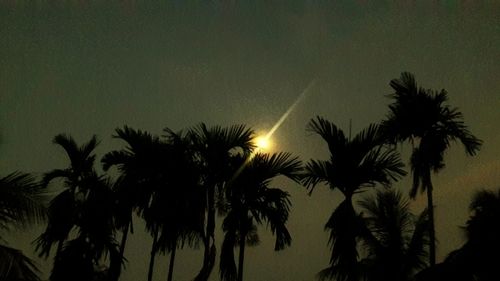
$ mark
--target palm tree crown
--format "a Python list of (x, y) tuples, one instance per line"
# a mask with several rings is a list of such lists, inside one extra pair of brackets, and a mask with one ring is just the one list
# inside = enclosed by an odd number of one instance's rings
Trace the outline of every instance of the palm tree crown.
[(324, 228), (330, 230), (330, 241), (332, 252), (330, 260), (330, 267), (320, 273), (320, 278), (336, 278), (340, 280), (357, 280), (359, 273), (358, 255), (356, 238), (361, 235), (362, 222), (354, 210), (352, 202), (353, 195), (377, 184), (388, 186), (395, 180), (405, 174), (398, 153), (384, 146), (378, 125), (371, 125), (366, 129), (357, 134), (352, 140), (346, 137), (343, 131), (330, 122), (320, 117), (311, 120), (308, 126), (309, 130), (321, 136), (327, 143), (330, 153), (330, 160), (310, 160), (306, 165), (302, 181), (312, 192), (315, 186), (320, 183), (326, 183), (332, 190), (339, 189), (346, 198), (332, 214)]
[[(0, 178), (0, 231), (8, 231), (13, 227), (25, 227), (30, 223), (37, 223), (45, 220), (45, 210), (43, 203), (45, 195), (39, 185), (31, 175), (25, 173), (15, 172), (4, 177)], [(29, 258), (24, 255), (21, 251), (4, 245), (0, 245), (0, 280), (12, 280), (39, 281), (39, 270), (35, 263)], [(0, 232), (0, 241), (5, 242), (2, 236)]]
[(452, 108), (447, 104), (448, 96), (446, 90), (435, 91), (418, 87), (412, 74), (404, 71), (399, 79), (391, 80), (390, 85), (395, 92), (388, 96), (394, 101), (389, 106), (389, 113), (386, 119), (382, 123), (382, 128), (386, 139), (392, 143), (410, 141), (414, 146), (410, 161), (413, 178), (413, 184), (409, 195), (414, 198), (419, 191), (427, 191), (428, 207), (431, 227), (430, 228), (430, 263), (435, 265), (435, 245), (434, 212), (432, 190), (431, 171), (437, 172), (444, 168), (444, 154), (453, 142), (462, 142), (467, 155), (474, 155), (478, 152), (482, 142), (470, 133), (464, 123), (462, 113), (456, 108)]
[[(223, 228), (225, 235), (222, 247), (220, 266), (221, 280), (243, 280), (243, 265), (245, 244), (253, 245), (258, 242), (257, 225), (267, 223), (276, 237), (275, 250), (280, 250), (291, 244), (291, 237), (286, 227), (290, 205), (288, 193), (277, 188), (269, 188), (271, 180), (280, 175), (287, 177), (295, 181), (299, 181), (299, 172), (301, 168), (301, 162), (287, 153), (279, 153), (270, 155), (258, 153), (249, 157), (243, 156), (237, 158), (235, 167), (240, 171), (228, 184), (225, 191), (226, 199), (222, 208), (226, 214), (223, 223)], [(240, 247), (239, 262), (237, 273), (233, 249), (237, 243)]]
[(194, 128), (189, 132), (195, 152), (195, 156), (200, 168), (202, 184), (204, 186), (206, 194), (206, 203), (205, 230), (203, 235), (204, 253), (203, 264), (201, 269), (195, 279), (197, 281), (204, 281), (208, 280), (214, 266), (216, 253), (215, 238), (215, 219), (218, 199), (223, 199), (224, 195), (224, 188), (226, 184), (233, 176), (234, 169), (231, 168), (232, 158), (240, 154), (249, 155), (253, 147), (253, 140), (254, 134), (252, 130), (243, 125), (235, 125), (227, 127), (222, 127), (218, 126), (208, 127), (202, 123)]
[(377, 191), (374, 197), (368, 197), (358, 202), (360, 206), (365, 228), (362, 239), (363, 239), (367, 253), (367, 257), (361, 261), (366, 273), (367, 280), (377, 281), (381, 280), (394, 281), (400, 281), (409, 280), (419, 270), (423, 269), (427, 264), (425, 261), (428, 255), (427, 247), (429, 243), (428, 234), (429, 221), (428, 220), (428, 213), (424, 210), (417, 218), (409, 211), (409, 202), (403, 199), (401, 193), (391, 190)]

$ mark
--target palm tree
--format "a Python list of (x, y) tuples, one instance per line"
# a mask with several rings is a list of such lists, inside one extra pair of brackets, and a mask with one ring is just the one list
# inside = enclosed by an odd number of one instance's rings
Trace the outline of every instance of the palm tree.
[(394, 101), (389, 106), (389, 113), (386, 119), (381, 123), (387, 140), (391, 143), (411, 142), (414, 146), (410, 162), (413, 179), (413, 185), (409, 195), (414, 198), (419, 191), (427, 193), (428, 206), (430, 222), (430, 264), (435, 265), (435, 235), (434, 218), (433, 187), (431, 179), (431, 171), (436, 173), (444, 168), (444, 153), (450, 147), (451, 143), (458, 141), (462, 143), (468, 155), (475, 155), (480, 148), (482, 142), (473, 135), (464, 124), (462, 113), (456, 108), (452, 108), (447, 104), (448, 98), (447, 93), (444, 89), (438, 92), (418, 87), (412, 74), (404, 71), (399, 79), (395, 79), (390, 82), (390, 86), (394, 89), (394, 93), (388, 96)]
[(247, 154), (253, 148), (253, 131), (247, 128), (243, 125), (235, 125), (228, 127), (222, 127), (218, 126), (208, 127), (202, 123), (190, 131), (190, 136), (193, 143), (202, 176), (202, 182), (205, 189), (206, 203), (205, 231), (203, 235), (204, 253), (203, 264), (201, 270), (195, 278), (196, 281), (207, 281), (211, 273), (214, 266), (216, 253), (215, 238), (215, 227), (216, 199), (224, 196), (223, 190), (226, 183), (232, 176), (232, 170), (229, 165), (233, 156), (240, 153)]
[(476, 192), (469, 207), (472, 214), (464, 228), (467, 240), (462, 247), (451, 252), (444, 261), (428, 268), (420, 272), (416, 277), (416, 281), (452, 280), (467, 281), (491, 281), (500, 279), (499, 263), (500, 243), (499, 239), (500, 235), (500, 188), (497, 192), (484, 190)]
[[(114, 238), (113, 205), (114, 195), (110, 187), (110, 182), (106, 179), (97, 175), (93, 167), (95, 156), (93, 152), (97, 144), (95, 135), (88, 143), (81, 146), (77, 145), (73, 138), (65, 135), (57, 135), (53, 142), (63, 147), (70, 160), (70, 166), (65, 169), (57, 169), (45, 174), (42, 183), (45, 187), (55, 179), (60, 178), (64, 179), (64, 190), (57, 195), (50, 203), (48, 214), (48, 225), (44, 233), (36, 240), (37, 248), (41, 256), (48, 256), (53, 245), (58, 244), (52, 273), (50, 278), (54, 281), (72, 279), (77, 275), (81, 277), (95, 274), (94, 267), (104, 266), (103, 262), (109, 261), (109, 270), (113, 271), (114, 267), (121, 266), (121, 260), (117, 254), (118, 250)], [(82, 258), (93, 264), (92, 269), (81, 262)]]
[[(166, 128), (165, 141), (146, 132), (125, 127), (121, 129), (117, 129), (115, 137), (126, 141), (127, 148), (117, 151), (113, 151), (105, 155), (102, 160), (104, 169), (108, 170), (111, 166), (117, 166), (120, 172), (120, 183), (117, 187), (116, 191), (119, 195), (116, 203), (121, 215), (117, 218), (123, 231), (122, 242), (120, 248), (123, 256), (128, 232), (131, 225), (134, 209), (146, 222), (146, 227), (153, 237), (148, 275), (148, 280), (152, 280), (155, 257), (158, 252), (165, 253), (170, 253), (168, 280), (172, 280), (176, 249), (183, 246), (185, 242), (195, 242), (202, 231), (200, 221), (205, 207), (201, 191), (199, 175), (189, 140), (180, 133), (176, 133)], [(112, 279), (116, 280), (119, 275), (117, 271)]]
[(500, 235), (500, 189), (496, 192), (483, 190), (479, 191), (475, 194), (469, 207), (472, 214), (466, 225), (465, 230), (467, 240), (462, 247), (450, 253), (446, 259), (441, 263), (424, 270), (417, 275), (417, 281), (438, 280), (491, 281), (500, 279), (499, 263), (500, 243), (499, 239)]
[[(132, 223), (132, 215), (135, 209), (146, 221), (148, 231), (152, 234), (153, 238), (149, 270), (148, 271), (148, 280), (152, 279), (154, 263), (154, 258), (157, 251), (157, 242), (159, 229), (157, 221), (154, 217), (156, 213), (151, 211), (151, 201), (158, 183), (157, 177), (162, 174), (162, 154), (164, 149), (164, 145), (158, 137), (154, 136), (147, 132), (130, 128), (126, 126), (122, 129), (116, 129), (116, 134), (112, 137), (122, 139), (127, 143), (127, 148), (109, 152), (102, 157), (103, 169), (107, 172), (111, 166), (117, 166), (120, 173), (119, 182), (115, 187), (115, 191), (117, 194), (116, 206), (117, 211), (116, 215), (117, 227), (121, 229), (123, 234), (120, 246), (120, 255), (124, 258), (124, 252), (128, 234), (131, 229)], [(120, 269), (116, 269), (117, 271), (112, 273), (112, 280), (118, 280), (120, 273)]]
[(48, 257), (54, 244), (58, 243), (56, 257), (62, 249), (64, 243), (74, 225), (74, 220), (76, 216), (77, 197), (84, 197), (88, 190), (87, 180), (95, 177), (95, 172), (93, 167), (95, 159), (93, 152), (98, 143), (96, 136), (93, 136), (89, 142), (79, 147), (71, 136), (60, 134), (53, 138), (53, 143), (62, 147), (65, 151), (70, 161), (69, 167), (65, 169), (55, 169), (45, 174), (42, 180), (42, 186), (46, 188), (50, 182), (56, 179), (62, 179), (64, 182), (62, 191), (55, 197), (51, 200), (48, 211), (48, 225), (45, 231), (36, 241), (37, 247), (37, 251), (40, 251), (40, 256)]
[(466, 227), (467, 243), (462, 248), (463, 255), (467, 257), (471, 270), (478, 280), (500, 280), (500, 274), (499, 270), (500, 250), (500, 189), (496, 192), (483, 190), (476, 193), (470, 205), (470, 209), (473, 214), (467, 223)]
[[(253, 245), (258, 241), (257, 226), (265, 223), (269, 225), (272, 232), (276, 235), (275, 250), (280, 250), (291, 244), (291, 238), (286, 226), (290, 205), (288, 193), (277, 188), (270, 188), (269, 186), (273, 178), (282, 175), (295, 181), (299, 181), (299, 172), (301, 168), (301, 162), (287, 153), (281, 153), (269, 155), (259, 153), (248, 159), (244, 156), (239, 157), (236, 167), (243, 165), (240, 172), (231, 180), (226, 188), (226, 201), (223, 208), (226, 215), (222, 225), (225, 235), (222, 247), (220, 261), (220, 271), (222, 281), (243, 280), (244, 257), (246, 244)], [(239, 259), (237, 273), (233, 249), (239, 243)]]
[[(0, 229), (4, 231), (10, 230), (12, 226), (23, 228), (34, 222), (38, 223), (45, 219), (45, 210), (43, 204), (44, 193), (31, 175), (25, 173), (15, 172), (1, 178), (0, 179)], [(0, 280), (40, 281), (38, 268), (32, 260), (24, 255), (21, 251), (4, 245), (0, 245)], [(0, 241), (5, 242), (0, 233)]]
[(371, 125), (356, 135), (352, 140), (346, 137), (343, 131), (325, 119), (319, 117), (311, 120), (307, 129), (321, 136), (326, 142), (330, 151), (330, 160), (311, 160), (306, 164), (302, 182), (312, 193), (315, 187), (320, 183), (327, 184), (331, 190), (339, 189), (345, 197), (344, 201), (337, 207), (324, 227), (330, 231), (330, 243), (332, 251), (329, 267), (320, 273), (320, 279), (336, 278), (336, 280), (346, 281), (357, 280), (360, 272), (358, 260), (357, 241), (361, 233), (362, 221), (355, 212), (352, 201), (354, 194), (361, 192), (378, 184), (385, 186), (390, 186), (391, 182), (405, 174), (399, 156), (395, 151), (383, 146), (378, 125)]
[(170, 258), (167, 281), (172, 281), (176, 252), (177, 248), (181, 248), (187, 243), (191, 245), (196, 245), (203, 235), (203, 218), (205, 210), (205, 192), (201, 184), (201, 175), (197, 164), (194, 157), (193, 147), (190, 139), (181, 132), (177, 133), (167, 128), (164, 129), (168, 155), (165, 155), (165, 172), (162, 178), (163, 188), (159, 190), (154, 199), (158, 204), (160, 208), (158, 208), (162, 215), (160, 219), (161, 232), (159, 238), (159, 250), (164, 253), (170, 253)]
[(424, 261), (428, 256), (427, 248), (429, 243), (428, 236), (428, 229), (429, 225), (427, 212), (423, 211), (417, 218), (409, 211), (409, 202), (401, 197), (401, 193), (391, 190), (377, 191), (375, 197), (368, 197), (358, 202), (361, 209), (361, 215), (365, 223), (365, 231), (362, 238), (364, 242), (366, 251), (368, 252), (367, 257), (360, 261), (366, 271), (367, 279), (371, 281), (379, 281), (383, 280), (392, 281), (403, 281), (411, 279), (415, 272), (423, 268), (428, 264)]

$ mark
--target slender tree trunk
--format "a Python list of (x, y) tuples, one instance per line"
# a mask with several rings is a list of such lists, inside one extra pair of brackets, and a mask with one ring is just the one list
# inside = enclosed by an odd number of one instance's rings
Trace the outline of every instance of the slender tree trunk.
[(430, 171), (429, 171), (426, 190), (427, 190), (428, 212), (429, 210), (429, 221), (430, 225), (429, 232), (430, 243), (429, 254), (429, 258), (430, 266), (432, 266), (436, 264), (436, 246), (434, 216), (433, 193), (433, 188), (431, 180)]
[(216, 252), (215, 241), (215, 185), (211, 185), (207, 193), (207, 220), (206, 231), (204, 241), (204, 256), (202, 268), (194, 280), (197, 281), (207, 281), (210, 275), (214, 265), (215, 256)]
[(245, 248), (246, 236), (244, 232), (242, 231), (240, 234), (240, 245), (239, 254), (238, 273), (238, 281), (242, 281), (243, 280), (243, 276), (244, 262)]
[(131, 222), (130, 224), (130, 221), (125, 227), (124, 231), (123, 229), (123, 234), (120, 245), (119, 252), (120, 261), (118, 265), (117, 264), (115, 268), (110, 268), (110, 275), (112, 281), (118, 281), (121, 273), (121, 267), (124, 256), (124, 252), (129, 231)]
[(158, 230), (155, 230), (153, 238), (153, 241), (151, 251), (150, 261), (148, 275), (148, 281), (152, 281), (154, 265), (156, 251), (157, 245), (158, 234)]
[(172, 281), (174, 265), (176, 251), (177, 247), (177, 242), (176, 244), (173, 248), (170, 254), (170, 259), (169, 266), (168, 277), (167, 281)]

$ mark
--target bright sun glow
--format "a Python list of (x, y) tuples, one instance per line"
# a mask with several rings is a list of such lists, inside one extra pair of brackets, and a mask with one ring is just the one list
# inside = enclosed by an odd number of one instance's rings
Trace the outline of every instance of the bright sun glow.
[(262, 150), (268, 150), (271, 148), (272, 144), (269, 138), (270, 137), (264, 136), (260, 136), (256, 138), (255, 139), (255, 144), (257, 148), (257, 149)]

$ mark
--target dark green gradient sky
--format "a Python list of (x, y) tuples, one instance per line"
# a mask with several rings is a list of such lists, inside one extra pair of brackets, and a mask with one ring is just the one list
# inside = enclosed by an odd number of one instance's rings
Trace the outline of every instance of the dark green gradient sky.
[[(485, 143), (478, 157), (466, 158), (460, 146), (451, 149), (446, 157), (447, 168), (435, 178), (437, 213), (438, 254), (440, 258), (463, 243), (459, 226), (464, 224), (468, 215), (466, 207), (474, 189), (500, 187), (500, 6), (498, 2), (460, 1), (303, 1), (210, 1), (171, 1), (167, 4), (158, 4), (164, 1), (29, 1), (1, 1), (0, 6), (0, 129), (2, 137), (0, 149), (0, 169), (2, 176), (14, 169), (38, 173), (67, 165), (64, 153), (51, 143), (52, 136), (62, 132), (69, 133), (82, 143), (96, 133), (102, 141), (98, 150), (99, 156), (112, 149), (120, 148), (122, 143), (110, 137), (115, 128), (124, 124), (158, 133), (167, 126), (176, 130), (188, 127), (202, 121), (211, 124), (245, 123), (259, 130), (269, 130), (312, 79), (317, 79), (316, 85), (274, 136), (278, 148), (298, 155), (304, 160), (325, 157), (326, 149), (321, 141), (305, 132), (305, 124), (316, 115), (322, 115), (346, 130), (351, 118), (354, 131), (383, 118), (389, 101), (384, 95), (391, 93), (388, 82), (404, 71), (412, 72), (423, 87), (448, 90), (451, 104), (460, 108), (470, 129)], [(294, 240), (292, 247), (274, 254), (270, 236), (261, 231), (263, 241), (259, 247), (247, 249), (245, 280), (314, 280), (314, 274), (328, 264), (327, 234), (323, 232), (323, 224), (341, 199), (340, 194), (320, 188), (310, 198), (299, 185), (284, 181), (275, 182), (291, 193), (293, 206), (289, 225)], [(123, 281), (145, 280), (150, 241), (138, 221), (126, 252), (129, 261)], [(201, 250), (179, 251), (175, 276), (177, 280), (190, 280), (201, 267)], [(29, 243), (42, 228), (11, 235), (12, 246), (22, 247), (31, 255)], [(167, 259), (159, 258), (156, 280), (166, 278)], [(421, 210), (425, 200), (421, 198), (412, 205)], [(408, 179), (394, 186), (407, 190)], [(49, 263), (41, 262), (48, 274)], [(215, 270), (211, 280), (219, 280)]]

